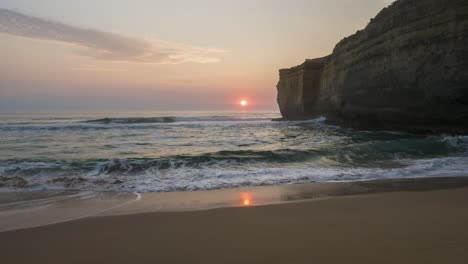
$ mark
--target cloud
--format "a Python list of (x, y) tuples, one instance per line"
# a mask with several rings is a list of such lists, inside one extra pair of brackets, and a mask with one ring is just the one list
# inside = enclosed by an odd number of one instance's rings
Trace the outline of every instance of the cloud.
[(91, 57), (99, 60), (112, 61), (120, 61), (163, 64), (176, 64), (185, 62), (208, 63), (212, 63), (220, 61), (219, 56), (226, 51), (215, 49), (203, 48), (182, 44), (159, 40), (147, 40), (135, 38), (115, 33), (77, 27), (49, 20), (23, 14), (13, 11), (0, 8), (0, 33), (34, 39), (53, 41), (76, 45), (85, 48), (79, 52), (79, 55)]

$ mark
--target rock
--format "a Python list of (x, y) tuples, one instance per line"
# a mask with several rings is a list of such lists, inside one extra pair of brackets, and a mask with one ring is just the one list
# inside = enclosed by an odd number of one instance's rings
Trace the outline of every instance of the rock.
[(319, 96), (320, 88), (320, 82), (324, 66), (328, 58), (326, 57), (306, 61), (306, 62), (301, 65), (288, 69), (284, 69), (280, 70), (280, 80), (278, 84), (278, 101), (283, 118), (288, 119), (303, 119), (314, 115), (315, 111), (316, 102)]
[(361, 129), (401, 130), (422, 133), (468, 133), (468, 0), (399, 0), (383, 10), (362, 30), (338, 43), (330, 56), (307, 61), (303, 64), (293, 68), (280, 70), (280, 80), (278, 84), (278, 102), (283, 118), (288, 120), (303, 119), (325, 116), (330, 123)]

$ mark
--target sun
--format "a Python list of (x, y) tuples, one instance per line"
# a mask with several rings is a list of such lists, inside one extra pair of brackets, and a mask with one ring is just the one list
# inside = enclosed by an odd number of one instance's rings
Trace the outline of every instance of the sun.
[(244, 107), (245, 106), (247, 106), (248, 102), (245, 100), (241, 100), (240, 103), (240, 105)]

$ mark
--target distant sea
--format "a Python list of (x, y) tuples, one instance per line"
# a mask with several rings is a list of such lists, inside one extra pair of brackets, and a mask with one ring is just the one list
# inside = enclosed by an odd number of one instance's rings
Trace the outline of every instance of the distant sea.
[(468, 136), (430, 135), (415, 135), (404, 133), (359, 131), (326, 125), (324, 117), (307, 121), (275, 122), (270, 120), (281, 116), (276, 112), (154, 112), (156, 113), (89, 114), (77, 113), (55, 114), (0, 114), (0, 190), (72, 190), (162, 192), (217, 189), (250, 186), (318, 182), (359, 181), (381, 179), (468, 175)]

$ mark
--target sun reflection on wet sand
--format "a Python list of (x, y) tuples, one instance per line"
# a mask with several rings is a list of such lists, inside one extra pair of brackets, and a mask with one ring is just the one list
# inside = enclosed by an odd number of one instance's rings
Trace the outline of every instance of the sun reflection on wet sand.
[(241, 198), (241, 204), (244, 206), (251, 206), (253, 204), (252, 199), (252, 193), (242, 193), (240, 194)]

